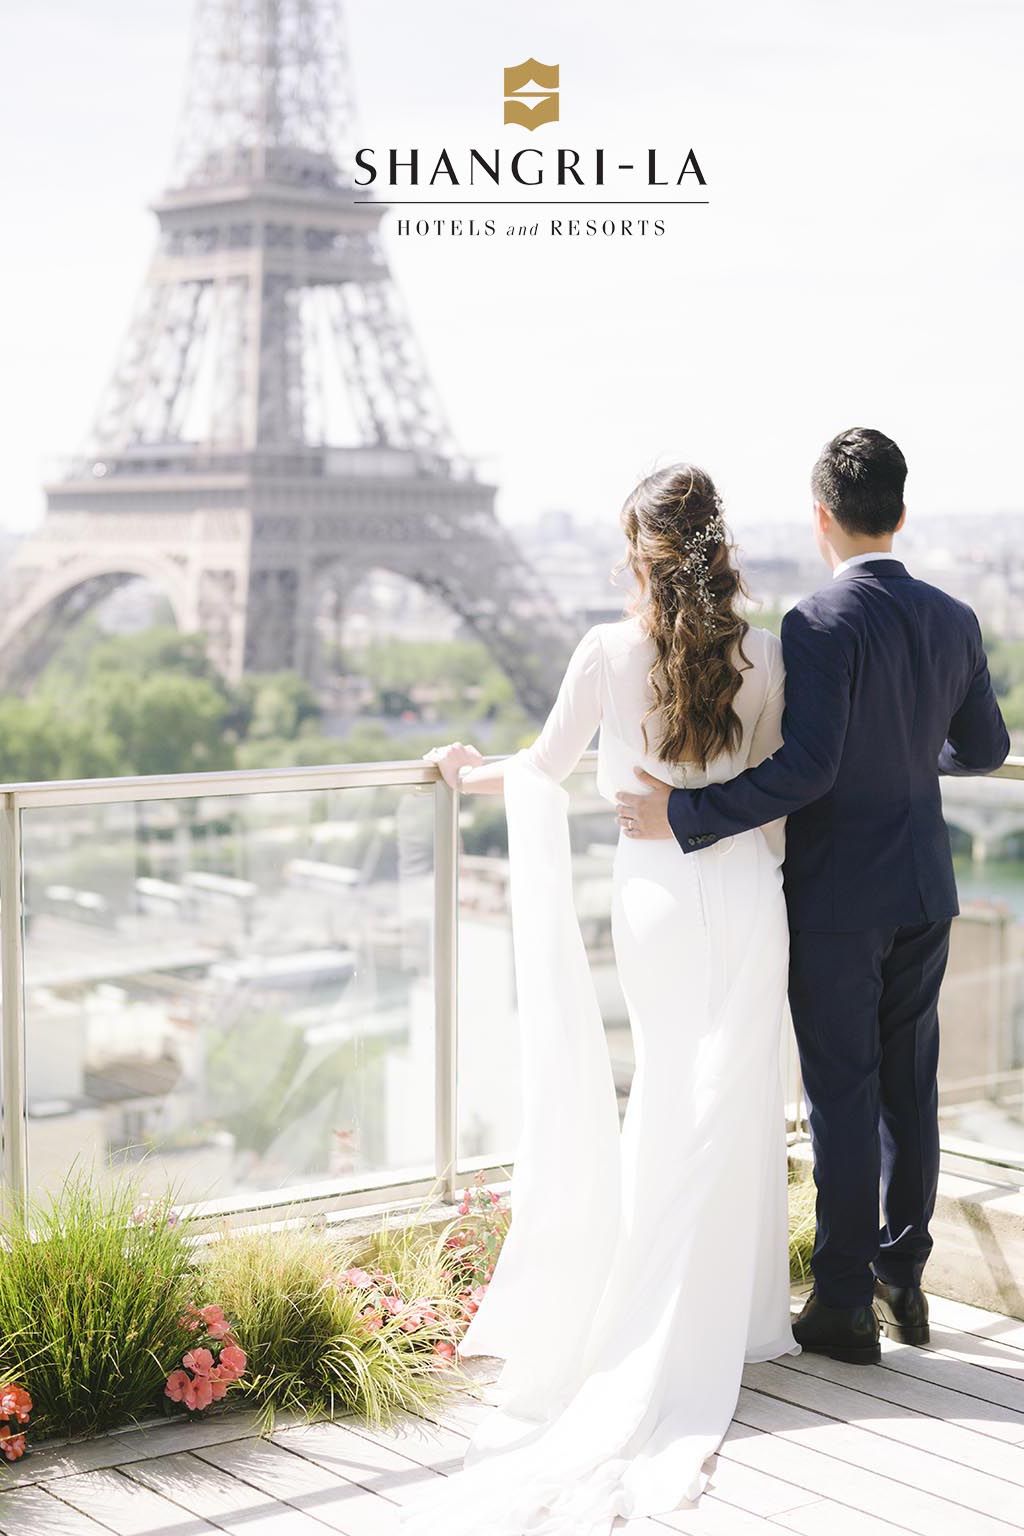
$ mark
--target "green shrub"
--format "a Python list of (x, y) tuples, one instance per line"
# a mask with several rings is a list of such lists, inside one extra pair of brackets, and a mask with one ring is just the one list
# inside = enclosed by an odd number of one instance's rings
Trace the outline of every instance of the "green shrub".
[[(248, 1369), (237, 1393), (262, 1410), (265, 1423), (271, 1423), (276, 1412), (290, 1410), (314, 1416), (357, 1412), (372, 1423), (388, 1423), (399, 1409), (414, 1410), (439, 1402), (463, 1374), (443, 1357), (458, 1337), (460, 1309), (454, 1282), (446, 1272), (433, 1239), (400, 1241), (392, 1251), (387, 1276), (363, 1287), (345, 1278), (348, 1271), (372, 1276), (375, 1244), (390, 1242), (386, 1237), (356, 1245), (307, 1223), (288, 1230), (227, 1233), (207, 1250), (202, 1264), (204, 1292), (224, 1308), (248, 1357)], [(424, 1321), (415, 1324), (416, 1302), (429, 1298)], [(386, 1295), (394, 1313), (378, 1305)], [(372, 1267), (363, 1272), (360, 1258)]]
[(96, 1188), (84, 1176), (69, 1180), (53, 1203), (35, 1205), (22, 1215), (6, 1214), (0, 1223), (0, 1381), (16, 1381), (29, 1391), (34, 1403), (32, 1436), (96, 1432), (147, 1415), (158, 1408), (166, 1375), (190, 1341), (179, 1320), (193, 1295), (192, 1259), (187, 1236), (167, 1202), (140, 1206), (135, 1188), (127, 1184), (111, 1190)]

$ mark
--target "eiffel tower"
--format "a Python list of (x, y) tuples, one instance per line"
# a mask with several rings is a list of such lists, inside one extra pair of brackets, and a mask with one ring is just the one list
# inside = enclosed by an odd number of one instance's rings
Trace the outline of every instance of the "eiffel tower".
[(0, 633), (0, 675), (8, 686), (27, 686), (79, 617), (132, 578), (144, 577), (166, 594), (180, 629), (204, 632), (212, 661), (231, 679), (248, 670), (296, 669), (315, 682), (324, 675), (317, 614), (342, 601), (367, 572), (379, 567), (412, 580), (443, 600), (489, 648), (532, 716), (543, 715), (553, 696), (571, 639), (564, 620), (494, 513), (494, 487), (482, 483), (458, 451), (414, 340), (379, 237), (384, 207), (359, 203), (346, 156), (355, 144), (347, 52), (339, 0), (197, 0), (187, 93), (170, 187), (153, 207), (159, 222), (158, 246), (86, 448), (47, 489), (47, 513), (39, 530), (20, 545), (8, 568)]

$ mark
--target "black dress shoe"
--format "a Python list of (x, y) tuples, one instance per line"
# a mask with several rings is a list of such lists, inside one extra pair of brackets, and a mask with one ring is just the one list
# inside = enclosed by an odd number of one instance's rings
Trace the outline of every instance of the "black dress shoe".
[(874, 1307), (886, 1336), (895, 1341), (910, 1345), (923, 1345), (929, 1343), (928, 1302), (923, 1290), (917, 1286), (890, 1286), (876, 1278), (875, 1285)]
[(794, 1337), (804, 1350), (828, 1355), (833, 1359), (856, 1364), (877, 1363), (881, 1357), (879, 1338), (879, 1322), (871, 1305), (854, 1308), (835, 1308), (824, 1305), (813, 1292), (792, 1325)]

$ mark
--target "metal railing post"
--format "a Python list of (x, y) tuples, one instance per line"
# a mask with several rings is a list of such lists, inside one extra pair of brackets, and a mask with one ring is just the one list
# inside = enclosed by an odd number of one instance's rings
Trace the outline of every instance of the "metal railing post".
[(15, 794), (6, 791), (0, 805), (0, 945), (2, 1025), (0, 1032), (0, 1076), (2, 1080), (2, 1099), (0, 1105), (3, 1157), (2, 1162), (3, 1196), (5, 1203), (23, 1208), (28, 1192), (27, 1145), (27, 1110), (22, 919), (23, 915), (23, 877), (19, 806)]
[(434, 986), (435, 1008), (435, 1171), (443, 1199), (452, 1200), (455, 1190), (457, 1150), (458, 966), (458, 794), (439, 777), (434, 788)]

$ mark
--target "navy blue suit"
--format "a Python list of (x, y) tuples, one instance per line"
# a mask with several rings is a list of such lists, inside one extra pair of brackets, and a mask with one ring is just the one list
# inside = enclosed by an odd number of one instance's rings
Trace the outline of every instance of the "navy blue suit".
[[(672, 831), (686, 853), (787, 815), (785, 887), (791, 932), (790, 1000), (807, 1098), (818, 1188), (816, 1245), (812, 1262), (816, 1291), (827, 1305), (853, 1308), (871, 1301), (874, 1274), (892, 1285), (918, 1284), (932, 1244), (928, 1231), (938, 1177), (937, 1073), (939, 988), (945, 967), (951, 919), (959, 912), (948, 834), (942, 815), (939, 774), (984, 774), (999, 766), (1009, 751), (1008, 734), (991, 686), (978, 620), (970, 608), (909, 574), (900, 561), (882, 557), (850, 568), (784, 616), (781, 633), (786, 671), (784, 744), (770, 759), (724, 784), (671, 792), (667, 808)], [(878, 1231), (879, 1180), (884, 1222)]]

